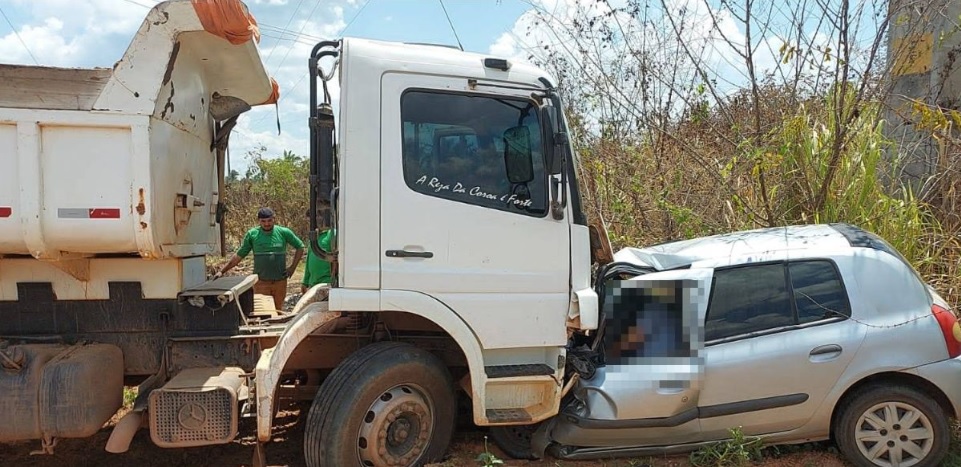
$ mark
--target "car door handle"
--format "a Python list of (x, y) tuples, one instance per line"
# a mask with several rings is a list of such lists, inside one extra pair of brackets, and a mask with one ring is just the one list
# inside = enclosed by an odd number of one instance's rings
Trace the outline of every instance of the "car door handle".
[(810, 360), (813, 362), (822, 362), (832, 360), (841, 355), (842, 351), (842, 346), (835, 344), (828, 345), (824, 345), (816, 347), (809, 353)]
[(396, 258), (433, 258), (433, 253), (428, 251), (424, 251), (422, 252), (418, 251), (396, 250), (387, 250), (385, 253), (387, 257)]

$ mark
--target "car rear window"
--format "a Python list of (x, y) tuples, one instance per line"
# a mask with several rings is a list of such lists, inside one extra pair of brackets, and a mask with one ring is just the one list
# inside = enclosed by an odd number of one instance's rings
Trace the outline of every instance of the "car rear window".
[(871, 232), (866, 231), (853, 225), (840, 223), (834, 223), (829, 225), (843, 235), (852, 247), (856, 247), (869, 248), (887, 253), (895, 257), (901, 262), (922, 282), (924, 282), (908, 260), (893, 247), (881, 237)]
[(803, 261), (789, 264), (789, 271), (795, 303), (797, 309), (798, 325), (839, 316), (850, 317), (851, 312), (848, 300), (838, 273), (833, 264), (828, 261)]

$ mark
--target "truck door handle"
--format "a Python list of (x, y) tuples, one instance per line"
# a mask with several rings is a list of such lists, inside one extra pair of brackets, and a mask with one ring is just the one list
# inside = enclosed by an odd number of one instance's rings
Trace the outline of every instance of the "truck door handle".
[(434, 253), (427, 251), (421, 252), (417, 251), (395, 250), (388, 250), (385, 252), (387, 257), (396, 258), (432, 258)]

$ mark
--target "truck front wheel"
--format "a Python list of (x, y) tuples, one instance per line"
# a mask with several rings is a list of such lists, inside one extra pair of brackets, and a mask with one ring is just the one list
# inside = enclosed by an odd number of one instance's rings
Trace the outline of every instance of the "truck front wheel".
[(305, 429), (305, 457), (309, 467), (354, 465), (376, 467), (421, 465), (441, 459), (449, 444), (454, 427), (455, 409), (452, 379), (445, 366), (436, 356), (408, 344), (393, 342), (380, 342), (362, 348), (341, 362), (320, 387), (309, 412)]

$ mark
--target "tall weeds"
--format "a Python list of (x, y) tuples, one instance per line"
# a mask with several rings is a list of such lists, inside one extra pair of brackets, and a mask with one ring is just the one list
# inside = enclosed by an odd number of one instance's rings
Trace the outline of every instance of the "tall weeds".
[[(653, 136), (652, 141), (666, 140), (671, 143), (649, 144), (601, 137), (581, 147), (587, 183), (594, 188), (590, 205), (608, 221), (615, 246), (647, 244), (720, 232), (792, 224), (847, 222), (877, 233), (898, 249), (914, 266), (952, 302), (959, 303), (961, 245), (958, 241), (958, 225), (944, 225), (945, 212), (915, 195), (911, 187), (895, 185), (899, 168), (896, 146), (885, 138), (879, 103), (863, 104), (844, 132), (837, 131), (835, 102), (847, 106), (846, 99), (834, 100), (821, 96), (799, 101), (793, 108), (761, 104), (767, 123), (768, 132), (753, 138), (743, 136), (738, 128), (710, 115), (677, 121), (670, 134)], [(777, 94), (776, 86), (765, 88), (764, 96)], [(843, 133), (845, 139), (836, 147), (834, 138)], [(839, 157), (830, 157), (839, 145)], [(827, 193), (819, 203), (819, 192)]]

